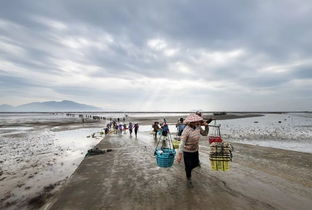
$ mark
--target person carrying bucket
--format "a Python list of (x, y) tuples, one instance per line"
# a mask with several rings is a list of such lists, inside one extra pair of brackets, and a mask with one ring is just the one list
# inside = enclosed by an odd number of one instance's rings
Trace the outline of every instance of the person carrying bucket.
[[(177, 162), (180, 163), (182, 159), (182, 155), (183, 156), (187, 181), (187, 186), (191, 188), (192, 186), (193, 188), (191, 176), (192, 169), (196, 167), (200, 167), (199, 156), (198, 150), (199, 146), (198, 146), (201, 135), (206, 136), (208, 135), (208, 123), (204, 121), (202, 117), (194, 113), (195, 114), (191, 114), (183, 121), (186, 125), (182, 133), (180, 146), (179, 147), (179, 152), (177, 156)], [(202, 129), (201, 126), (205, 126), (205, 130)]]

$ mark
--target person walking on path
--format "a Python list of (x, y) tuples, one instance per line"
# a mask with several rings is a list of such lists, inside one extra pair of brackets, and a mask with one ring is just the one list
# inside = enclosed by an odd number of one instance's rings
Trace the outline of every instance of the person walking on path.
[(154, 122), (154, 124), (152, 126), (154, 134), (154, 138), (157, 139), (157, 134), (160, 128), (159, 123), (160, 122)]
[[(179, 148), (179, 152), (177, 156), (177, 162), (180, 163), (183, 155), (184, 160), (186, 176), (187, 180), (187, 186), (191, 188), (192, 186), (193, 188), (191, 176), (192, 169), (196, 167), (200, 167), (199, 155), (198, 150), (199, 146), (198, 146), (201, 135), (206, 136), (208, 135), (208, 123), (204, 122), (203, 118), (199, 116), (196, 114), (191, 114), (183, 121), (186, 125), (182, 133), (180, 146)], [(201, 126), (205, 126), (205, 130), (202, 129)]]
[(169, 127), (166, 121), (165, 120), (164, 118), (164, 122), (161, 127), (162, 131), (162, 136), (165, 136), (166, 137), (170, 131), (169, 132)]
[(138, 128), (139, 130), (139, 124), (137, 123), (135, 123), (134, 128), (135, 137), (137, 138)]
[(108, 135), (109, 133), (109, 127), (108, 126), (103, 130), (105, 131), (105, 135)]
[(185, 127), (184, 120), (183, 118), (180, 118), (176, 125), (178, 131), (177, 136), (181, 136), (183, 131)]
[(123, 127), (122, 124), (119, 124), (118, 126), (118, 130), (119, 134), (122, 134)]
[(130, 135), (131, 137), (132, 135), (133, 129), (133, 125), (132, 122), (130, 122), (128, 127)]
[(123, 127), (124, 134), (126, 134), (126, 130), (128, 129), (126, 123), (125, 124), (124, 122)]

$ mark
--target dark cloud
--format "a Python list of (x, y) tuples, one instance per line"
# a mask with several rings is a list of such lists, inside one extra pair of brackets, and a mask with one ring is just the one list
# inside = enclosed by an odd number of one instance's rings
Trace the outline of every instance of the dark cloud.
[(294, 78), (305, 79), (312, 79), (312, 63), (309, 65), (301, 66), (296, 68), (292, 74), (293, 79)]
[[(181, 96), (193, 101), (197, 100), (204, 110), (210, 107), (222, 107), (230, 109), (230, 98), (238, 100), (235, 109), (239, 108), (240, 101), (255, 101), (252, 106), (266, 98), (274, 101), (275, 94), (286, 97), (285, 87), (292, 86), (292, 94), (304, 96), (309, 92), (311, 76), (312, 37), (312, 3), (307, 0), (294, 1), (288, 0), (266, 1), (257, 0), (219, 1), (169, 1), (165, 0), (155, 1), (138, 0), (134, 1), (115, 0), (103, 1), (99, 0), (83, 1), (72, 0), (64, 1), (59, 0), (41, 1), (27, 0), (23, 1), (5, 1), (0, 8), (0, 66), (1, 86), (7, 86), (13, 89), (41, 86), (51, 91), (52, 97), (70, 97), (79, 99), (97, 97), (109, 98), (117, 106), (122, 107), (125, 100), (134, 108), (138, 100), (145, 100), (151, 103), (160, 103), (161, 108), (177, 106)], [(200, 97), (212, 97), (221, 102), (213, 104), (208, 100), (198, 100)], [(2, 92), (3, 103), (9, 103), (10, 97)], [(172, 105), (168, 105), (169, 98), (177, 101)], [(233, 90), (241, 94), (232, 98)], [(305, 102), (308, 107), (312, 102)], [(167, 100), (164, 94), (170, 95)], [(145, 105), (148, 110), (151, 105)], [(188, 101), (190, 109), (192, 103)], [(105, 100), (98, 102), (104, 104)]]

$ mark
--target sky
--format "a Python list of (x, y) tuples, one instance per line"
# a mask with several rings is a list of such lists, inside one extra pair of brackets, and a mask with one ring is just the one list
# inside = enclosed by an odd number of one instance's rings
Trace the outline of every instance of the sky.
[(312, 0), (199, 0), (160, 0), (156, 1), (140, 0), (45, 0), (1, 1), (0, 9), (0, 104), (19, 105), (32, 102), (70, 100), (100, 107), (105, 110), (152, 111), (187, 111), (194, 110), (217, 111), (312, 111)]

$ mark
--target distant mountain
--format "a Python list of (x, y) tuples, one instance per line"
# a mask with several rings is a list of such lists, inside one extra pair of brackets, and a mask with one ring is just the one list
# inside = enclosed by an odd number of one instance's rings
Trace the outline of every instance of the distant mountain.
[(97, 107), (84, 104), (77, 103), (72, 101), (64, 100), (63, 101), (59, 101), (35, 102), (21, 105), (16, 107), (9, 105), (6, 104), (0, 105), (0, 112), (47, 112), (66, 111), (96, 111), (101, 110), (101, 109)]

